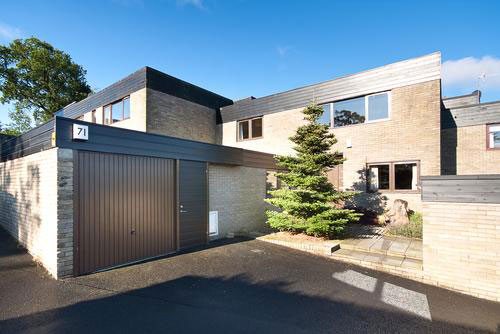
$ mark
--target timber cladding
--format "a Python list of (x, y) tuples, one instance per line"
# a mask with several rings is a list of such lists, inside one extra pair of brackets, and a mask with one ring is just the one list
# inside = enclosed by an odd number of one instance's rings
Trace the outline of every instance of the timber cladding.
[(319, 104), (331, 102), (368, 94), (390, 90), (396, 88), (434, 80), (440, 80), (441, 54), (437, 52), (422, 57), (406, 60), (344, 77), (300, 88), (255, 99), (249, 99), (238, 101), (231, 105), (221, 108), (221, 116), (224, 123), (242, 119), (304, 107), (313, 102)]
[(469, 175), (451, 176), (424, 176), (421, 178), (422, 190), (422, 200), (425, 202), (448, 202), (471, 203), (500, 203), (500, 175)]
[(156, 158), (82, 151), (75, 151), (75, 192), (74, 205), (76, 254), (74, 266), (76, 274), (85, 274), (123, 264), (167, 254), (175, 251), (177, 235), (175, 201), (176, 196), (175, 183), (175, 160)]

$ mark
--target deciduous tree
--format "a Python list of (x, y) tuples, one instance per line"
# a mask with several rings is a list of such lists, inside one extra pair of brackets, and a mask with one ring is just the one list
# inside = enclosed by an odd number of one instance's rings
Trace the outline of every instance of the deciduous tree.
[(14, 103), (17, 114), (21, 111), (27, 114), (31, 114), (37, 123), (44, 122), (52, 118), (56, 112), (70, 103), (81, 100), (91, 94), (91, 89), (85, 80), (86, 71), (79, 65), (73, 62), (68, 54), (55, 48), (48, 43), (33, 37), (31, 38), (14, 40), (7, 46), (0, 46), (0, 103)]

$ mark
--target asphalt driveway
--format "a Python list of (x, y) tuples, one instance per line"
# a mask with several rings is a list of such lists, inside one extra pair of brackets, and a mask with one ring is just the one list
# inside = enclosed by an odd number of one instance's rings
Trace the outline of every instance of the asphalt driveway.
[(150, 333), (164, 332), (173, 333), (348, 333), (357, 332), (384, 333), (411, 333), (434, 332), (441, 333), (498, 332), (500, 328), (500, 304), (486, 301), (363, 268), (253, 240), (233, 239), (214, 243), (209, 247), (158, 260), (101, 273), (58, 281), (53, 280), (40, 268), (33, 264), (30, 257), (0, 230), (0, 333), (127, 333), (131, 332)]

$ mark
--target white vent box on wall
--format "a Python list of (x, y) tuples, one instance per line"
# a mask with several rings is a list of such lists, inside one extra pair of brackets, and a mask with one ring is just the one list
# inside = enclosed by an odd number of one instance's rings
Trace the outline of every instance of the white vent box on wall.
[(218, 211), (210, 211), (209, 214), (209, 235), (212, 236), (217, 236), (218, 234)]

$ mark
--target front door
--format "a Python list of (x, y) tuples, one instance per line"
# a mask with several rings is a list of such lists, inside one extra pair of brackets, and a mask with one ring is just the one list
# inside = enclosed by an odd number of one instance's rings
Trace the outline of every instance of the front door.
[(179, 240), (181, 249), (206, 244), (208, 240), (208, 205), (207, 192), (208, 188), (207, 181), (207, 164), (203, 162), (188, 161), (182, 160), (179, 163)]

